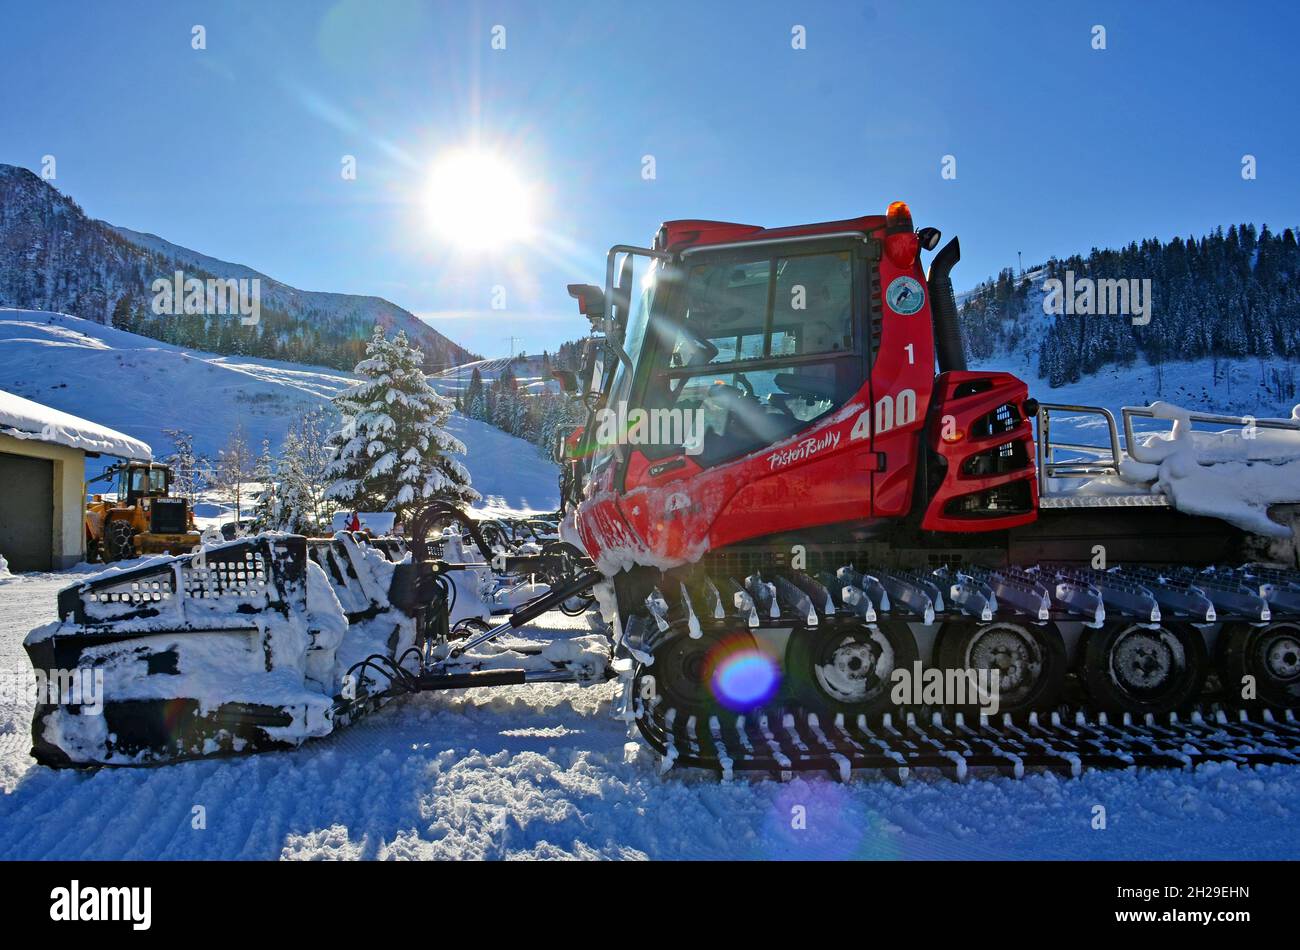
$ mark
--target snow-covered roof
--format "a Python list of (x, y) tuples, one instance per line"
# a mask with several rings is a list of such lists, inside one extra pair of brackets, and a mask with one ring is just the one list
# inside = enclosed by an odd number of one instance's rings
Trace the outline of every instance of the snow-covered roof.
[(20, 439), (36, 440), (128, 459), (150, 460), (153, 452), (148, 444), (112, 429), (4, 391), (0, 391), (0, 432)]

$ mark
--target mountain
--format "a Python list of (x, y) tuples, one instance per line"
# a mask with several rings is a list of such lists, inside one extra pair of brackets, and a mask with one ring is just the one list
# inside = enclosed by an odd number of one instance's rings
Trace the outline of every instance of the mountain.
[[(1108, 405), (1122, 397), (1130, 404), (1165, 398), (1194, 409), (1218, 408), (1243, 413), (1287, 414), (1297, 400), (1297, 363), (1300, 359), (1300, 249), (1292, 229), (1276, 233), (1244, 223), (1200, 237), (1148, 238), (1119, 249), (1093, 249), (1087, 254), (1052, 260), (1018, 275), (1009, 268), (961, 296), (960, 317), (968, 357), (973, 365), (1017, 372), (1043, 401), (1066, 401), (1059, 389), (1096, 391)], [(1145, 313), (1097, 313), (1103, 282), (1124, 281), (1141, 298)], [(1066, 308), (1067, 301), (1084, 302), (1085, 290), (1093, 303)]]
[[(0, 306), (63, 312), (181, 346), (216, 352), (351, 369), (364, 353), (365, 344), (377, 323), (390, 332), (400, 328), (425, 354), (426, 366), (435, 369), (477, 358), (397, 305), (378, 297), (299, 290), (245, 266), (216, 259), (156, 237), (88, 218), (76, 203), (27, 169), (0, 164)], [(244, 326), (237, 314), (155, 314), (153, 282), (161, 277), (170, 281), (176, 271), (205, 282), (214, 278), (260, 281), (260, 316), (256, 325)]]

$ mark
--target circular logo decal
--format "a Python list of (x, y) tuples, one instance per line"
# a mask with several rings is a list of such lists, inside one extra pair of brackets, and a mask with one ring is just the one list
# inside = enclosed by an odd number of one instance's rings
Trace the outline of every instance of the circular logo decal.
[(890, 308), (897, 313), (904, 315), (911, 315), (917, 313), (925, 303), (925, 292), (920, 282), (909, 276), (898, 276), (887, 287), (886, 300)]

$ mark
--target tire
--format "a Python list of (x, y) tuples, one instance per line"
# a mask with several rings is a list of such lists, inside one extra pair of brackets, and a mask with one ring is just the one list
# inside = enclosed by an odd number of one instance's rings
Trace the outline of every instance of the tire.
[(891, 697), (893, 671), (901, 668), (910, 672), (920, 655), (907, 623), (894, 621), (860, 625), (852, 629), (837, 624), (797, 629), (791, 634), (787, 647), (785, 666), (788, 687), (792, 697), (809, 711), (821, 711), (853, 717), (860, 715), (874, 717), (895, 708)]
[[(1293, 621), (1278, 621), (1260, 626), (1238, 623), (1226, 625), (1220, 634), (1219, 668), (1225, 696), (1230, 703), (1246, 706), (1262, 706), (1277, 709), (1300, 708), (1300, 623)], [(1247, 676), (1253, 677), (1255, 695), (1251, 699), (1242, 696)]]
[(745, 713), (766, 704), (779, 685), (780, 673), (775, 660), (760, 651), (753, 636), (746, 631), (719, 633), (706, 631), (700, 638), (691, 638), (686, 632), (672, 636), (654, 649), (654, 664), (638, 670), (638, 693), (644, 701), (656, 695), (662, 702), (661, 709), (676, 709), (679, 715), (708, 716), (722, 712)]
[(570, 598), (559, 605), (559, 609), (567, 616), (573, 617), (582, 616), (595, 606), (596, 602), (595, 597), (588, 597), (581, 595), (575, 595), (575, 597)]
[(122, 560), (134, 558), (136, 554), (133, 543), (136, 532), (127, 521), (119, 519), (110, 521), (106, 524), (104, 543), (106, 551), (106, 560)]
[(1059, 702), (1067, 672), (1067, 660), (1064, 640), (1055, 624), (1027, 625), (1000, 620), (988, 623), (958, 621), (944, 624), (937, 638), (935, 650), (935, 665), (944, 670), (998, 670), (997, 713), (1019, 714), (1052, 709)]
[(1185, 708), (1199, 695), (1209, 665), (1203, 637), (1195, 628), (1185, 624), (1147, 625), (1122, 623), (1089, 633), (1084, 647), (1082, 676), (1091, 699), (1098, 709), (1109, 712), (1138, 714), (1164, 714)]

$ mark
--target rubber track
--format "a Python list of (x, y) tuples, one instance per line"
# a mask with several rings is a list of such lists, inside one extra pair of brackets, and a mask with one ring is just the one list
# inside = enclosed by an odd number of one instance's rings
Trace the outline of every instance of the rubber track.
[[(901, 779), (915, 769), (938, 770), (960, 780), (979, 768), (1019, 777), (1031, 769), (1077, 777), (1084, 769), (1189, 768), (1209, 761), (1257, 765), (1300, 762), (1300, 725), (1293, 711), (1252, 711), (1199, 707), (1188, 716), (1109, 719), (1106, 715), (1078, 712), (968, 720), (959, 713), (900, 712), (873, 722), (817, 713), (798, 707), (776, 706), (741, 716), (720, 712), (705, 718), (633, 698), (628, 703), (642, 737), (661, 757), (665, 770), (677, 764), (714, 770), (726, 777), (738, 772), (825, 772), (845, 778), (856, 771), (882, 772)], [(789, 571), (740, 579), (710, 573), (708, 581), (716, 591), (744, 590), (750, 599), (741, 610), (725, 603), (729, 621), (702, 620), (703, 629), (744, 629), (752, 607), (760, 626), (801, 627), (810, 608), (823, 624), (898, 620), (914, 622), (955, 620), (1032, 623), (1050, 620), (1165, 622), (1173, 620), (1206, 622), (1200, 612), (1212, 609), (1215, 620), (1265, 621), (1300, 618), (1300, 572), (1252, 566), (1198, 570), (1183, 567), (1116, 569), (1104, 572), (1045, 565), (955, 572), (849, 572), (848, 583), (866, 595), (856, 606), (845, 603), (844, 573), (814, 577)], [(639, 614), (643, 630), (653, 631), (639, 647), (645, 653), (688, 627), (687, 612), (709, 619), (709, 603), (699, 603), (700, 577), (696, 574), (692, 592), (666, 577)], [(772, 585), (778, 617), (760, 599), (779, 576), (795, 583)], [(969, 597), (952, 598), (953, 583), (961, 583)], [(977, 616), (985, 604), (993, 607), (991, 615)]]
[(675, 765), (712, 769), (728, 779), (737, 772), (759, 772), (782, 776), (797, 772), (823, 772), (847, 780), (853, 772), (871, 770), (903, 781), (914, 770), (937, 770), (960, 781), (978, 769), (1019, 777), (1034, 769), (1076, 778), (1084, 769), (1191, 768), (1207, 762), (1230, 762), (1242, 765), (1300, 764), (1300, 725), (1291, 711), (1206, 715), (1198, 711), (1184, 720), (1173, 714), (1163, 719), (1109, 721), (1104, 713), (1090, 718), (1079, 712), (1073, 720), (1064, 720), (1057, 714), (1042, 718), (965, 721), (960, 714), (936, 714), (926, 722), (908, 713), (899, 722), (887, 715), (871, 726), (862, 718), (850, 722), (840, 715), (828, 723), (803, 710), (778, 708), (753, 715), (700, 718), (679, 715), (667, 709), (662, 718), (641, 711), (636, 720), (640, 733), (661, 758), (665, 771)]

